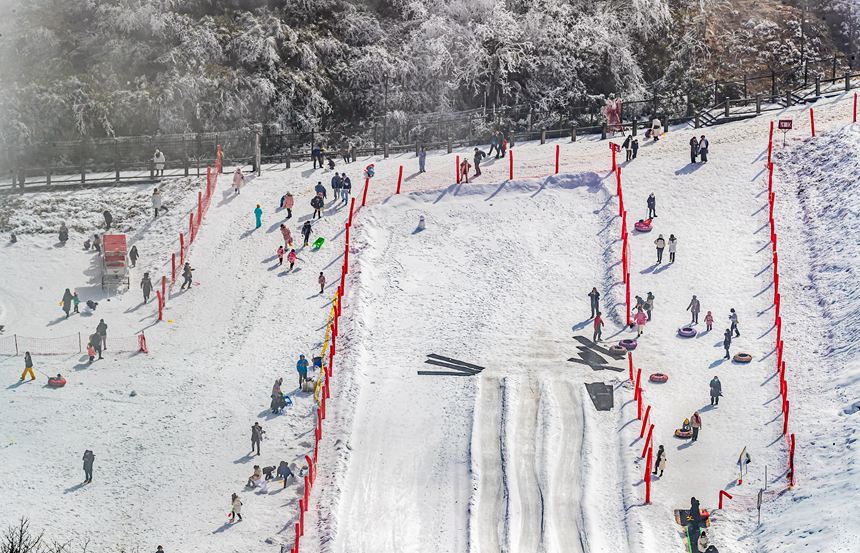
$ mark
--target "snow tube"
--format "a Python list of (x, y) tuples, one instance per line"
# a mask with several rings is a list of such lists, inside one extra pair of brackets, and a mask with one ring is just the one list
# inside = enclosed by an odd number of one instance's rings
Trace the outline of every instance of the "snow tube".
[(55, 388), (60, 388), (66, 386), (66, 379), (62, 377), (48, 377), (48, 386)]
[(738, 353), (733, 356), (733, 361), (739, 363), (748, 363), (752, 361), (752, 355), (745, 353)]
[(622, 339), (618, 345), (628, 351), (632, 351), (636, 349), (637, 345), (638, 345), (636, 339)]
[(648, 219), (643, 221), (637, 221), (634, 225), (635, 230), (641, 232), (649, 232), (652, 230), (652, 226), (651, 219)]
[(627, 351), (625, 348), (619, 345), (614, 345), (608, 348), (608, 350), (610, 355), (618, 357), (622, 357)]
[(686, 439), (692, 437), (692, 430), (689, 430), (685, 431), (679, 428), (674, 431), (674, 436), (680, 438)]
[(654, 373), (649, 376), (649, 380), (652, 382), (659, 383), (664, 383), (668, 381), (668, 375), (667, 375), (663, 373)]
[(679, 336), (684, 337), (692, 337), (696, 336), (697, 332), (694, 328), (687, 326), (680, 328), (677, 330)]

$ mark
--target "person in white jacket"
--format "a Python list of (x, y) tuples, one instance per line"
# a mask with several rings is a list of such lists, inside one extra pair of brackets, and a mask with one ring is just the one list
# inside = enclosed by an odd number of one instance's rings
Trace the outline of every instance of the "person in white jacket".
[(155, 188), (151, 198), (152, 205), (154, 214), (154, 218), (158, 218), (159, 211), (168, 211), (163, 205), (163, 199), (161, 194), (158, 188)]
[(153, 157), (153, 161), (155, 169), (155, 175), (163, 178), (166, 159), (164, 153), (157, 149), (156, 150)]
[(669, 261), (670, 263), (674, 263), (675, 259), (675, 254), (676, 250), (677, 240), (674, 234), (670, 234), (668, 243)]
[(236, 522), (237, 519), (242, 520), (241, 510), (242, 506), (242, 502), (237, 494), (233, 493), (231, 499), (232, 512), (231, 510), (233, 522)]

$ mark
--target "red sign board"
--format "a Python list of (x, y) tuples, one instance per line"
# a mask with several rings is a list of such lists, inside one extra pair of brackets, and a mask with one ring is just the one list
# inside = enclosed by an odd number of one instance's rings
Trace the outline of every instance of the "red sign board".
[(786, 120), (779, 120), (778, 123), (778, 129), (783, 131), (792, 130), (793, 120), (788, 119)]

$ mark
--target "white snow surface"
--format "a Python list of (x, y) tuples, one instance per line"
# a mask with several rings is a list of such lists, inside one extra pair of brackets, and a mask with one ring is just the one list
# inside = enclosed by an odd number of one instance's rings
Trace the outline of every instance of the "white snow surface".
[[(626, 372), (597, 371), (566, 360), (577, 355), (575, 335), (591, 337), (587, 292), (597, 285), (607, 325), (604, 345), (632, 335), (623, 325), (618, 208), (607, 143), (593, 140), (515, 145), (517, 179), (506, 183), (507, 161), (490, 161), (476, 184), (451, 185), (455, 154), (431, 153), (426, 174), (414, 174), (415, 158), (406, 154), (376, 161), (377, 174), (351, 231), (350, 272), (320, 461), (301, 551), (368, 552), (684, 551), (672, 510), (688, 507), (691, 495), (713, 510), (721, 488), (735, 496), (714, 518), (711, 540), (723, 551), (855, 551), (860, 523), (852, 505), (858, 486), (856, 463), (858, 344), (848, 325), (857, 305), (857, 130), (849, 126), (850, 97), (816, 104), (817, 138), (807, 139), (806, 111), (798, 107), (779, 116), (796, 118), (788, 147), (775, 151), (777, 214), (792, 430), (797, 436), (798, 485), (789, 491), (775, 365), (770, 246), (767, 234), (767, 119), (761, 118), (705, 130), (712, 146), (709, 164), (688, 166), (688, 139), (703, 132), (676, 128), (656, 144), (643, 143), (639, 158), (622, 169), (629, 223), (645, 215), (645, 197), (655, 192), (658, 216), (652, 234), (631, 234), (632, 294), (655, 294), (654, 316), (633, 356), (637, 367), (671, 376), (666, 385), (644, 384), (657, 443), (667, 446), (667, 473), (652, 484), (652, 505), (644, 505), (640, 428)], [(18, 385), (22, 358), (0, 358), (7, 385), (0, 389), (0, 480), (3, 484), (0, 523), (25, 516), (57, 540), (86, 540), (101, 552), (163, 544), (167, 551), (267, 551), (292, 542), (301, 483), (275, 484), (264, 494), (243, 487), (254, 465), (301, 464), (313, 445), (314, 406), (308, 394), (291, 393), (295, 405), (278, 417), (267, 412), (272, 382), (284, 376), (284, 389), (294, 391), (296, 358), (318, 352), (342, 260), (345, 210), (330, 204), (314, 233), (328, 239), (321, 251), (300, 250), (298, 268), (288, 273), (274, 258), (284, 214), (274, 208), (287, 189), (297, 195), (291, 230), (310, 217), (309, 193), (318, 179), (327, 184), (331, 173), (302, 165), (253, 178), (238, 197), (229, 193), (229, 174), (223, 176), (190, 258), (197, 282), (190, 292), (173, 291), (164, 322), (156, 323), (153, 302), (141, 307), (138, 283), (144, 269), (160, 277), (195, 201), (196, 179), (165, 181), (167, 216), (150, 220), (148, 186), (3, 196), (3, 226), (20, 232), (18, 244), (1, 246), (0, 319), (6, 333), (40, 337), (90, 333), (100, 317), (110, 324), (109, 340), (145, 329), (151, 354), (113, 354), (88, 366), (81, 355), (34, 356), (39, 381)], [(96, 259), (78, 246), (97, 224), (107, 205), (143, 255), (129, 292), (113, 296), (100, 292)], [(675, 336), (692, 293), (715, 315), (714, 331), (685, 340)], [(478, 376), (418, 376), (430, 352), (486, 367)], [(721, 338), (730, 306), (739, 312), (741, 336), (731, 348), (754, 355), (749, 366), (722, 362)], [(56, 303), (67, 286), (101, 302), (95, 314), (64, 318)], [(596, 412), (582, 383), (600, 381), (614, 386), (615, 410)], [(690, 446), (670, 434), (697, 408), (705, 423), (698, 442)], [(678, 236), (678, 261), (654, 266), (654, 240), (659, 233)], [(267, 431), (262, 457), (249, 456), (249, 427), (258, 420)], [(94, 483), (83, 486), (80, 456), (85, 448), (96, 451)], [(243, 522), (230, 525), (226, 516), (232, 491), (244, 499)], [(737, 486), (735, 460), (745, 446), (754, 460), (742, 485)], [(725, 394), (717, 408), (708, 409), (708, 381), (717, 374)], [(73, 228), (69, 246), (58, 248), (52, 233), (62, 218)], [(364, 160), (345, 166), (360, 202)], [(761, 526), (756, 526), (755, 496), (769, 471)], [(45, 376), (60, 371), (70, 380), (63, 390), (44, 388)], [(555, 145), (561, 146), (563, 175), (534, 179), (551, 171)], [(399, 164), (405, 164), (404, 195), (392, 196)], [(254, 231), (252, 209), (259, 202), (264, 210), (263, 228)], [(325, 295), (317, 295), (320, 270), (330, 279)], [(423, 213), (428, 228), (414, 232)]]

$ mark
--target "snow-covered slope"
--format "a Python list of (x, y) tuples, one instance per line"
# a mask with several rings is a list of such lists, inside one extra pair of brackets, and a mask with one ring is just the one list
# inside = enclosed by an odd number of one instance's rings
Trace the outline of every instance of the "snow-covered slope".
[[(668, 445), (668, 469), (652, 490), (653, 506), (643, 506), (641, 443), (630, 387), (621, 373), (596, 372), (566, 360), (577, 355), (575, 336), (591, 336), (586, 293), (598, 285), (607, 317), (606, 344), (624, 336), (618, 217), (606, 141), (520, 144), (514, 150), (517, 177), (543, 177), (552, 170), (555, 144), (560, 144), (563, 176), (508, 182), (506, 160), (489, 161), (477, 183), (451, 187), (455, 154), (431, 153), (426, 174), (417, 174), (411, 154), (376, 160), (377, 172), (352, 231), (351, 272), (317, 488), (301, 551), (576, 551), (680, 551), (683, 547), (671, 515), (695, 494), (710, 509), (735, 476), (735, 459), (744, 445), (754, 454), (749, 475), (714, 521), (713, 536), (721, 551), (853, 551), (860, 525), (849, 507), (858, 487), (855, 464), (857, 344), (848, 322), (857, 304), (854, 219), (857, 135), (852, 131), (834, 132), (849, 120), (850, 97), (816, 105), (817, 138), (807, 141), (806, 112), (798, 108), (780, 115), (796, 118), (788, 149), (777, 148), (777, 206), (793, 430), (798, 438), (798, 487), (787, 491), (774, 366), (765, 179), (767, 121), (760, 119), (708, 129), (712, 160), (705, 166), (687, 166), (690, 131), (674, 130), (656, 144), (643, 143), (639, 159), (623, 167), (625, 199), (632, 220), (644, 216), (644, 198), (653, 191), (658, 200), (655, 232), (631, 237), (633, 294), (655, 293), (654, 318), (634, 355), (644, 373), (669, 372), (667, 386), (645, 385), (658, 443)], [(78, 356), (35, 357), (40, 383), (17, 385), (21, 357), (0, 358), (8, 386), (0, 390), (0, 481), (5, 482), (0, 521), (8, 524), (23, 515), (58, 539), (90, 540), (98, 548), (165, 546), (166, 550), (263, 551), (291, 544), (300, 484), (259, 494), (242, 488), (258, 458), (249, 456), (249, 426), (258, 419), (268, 431), (260, 464), (299, 463), (312, 445), (313, 407), (309, 396), (294, 393), (295, 405), (278, 418), (268, 414), (269, 392), (277, 376), (293, 391), (296, 357), (319, 347), (330, 297), (317, 295), (316, 277), (323, 270), (333, 291), (341, 260), (345, 211), (331, 204), (315, 231), (329, 240), (320, 252), (300, 251), (298, 269), (288, 273), (274, 259), (284, 214), (274, 208), (286, 190), (298, 195), (291, 231), (310, 216), (310, 189), (332, 173), (303, 165), (266, 172), (233, 197), (224, 176), (191, 255), (196, 285), (170, 298), (166, 322), (154, 324), (154, 305), (141, 306), (137, 284), (144, 269), (160, 275), (194, 201), (194, 181), (174, 183), (170, 214), (153, 222), (147, 213), (149, 190), (131, 188), (3, 197), (6, 224), (24, 233), (0, 256), (0, 322), (9, 332), (42, 337), (89, 331), (104, 316), (114, 337), (146, 329), (151, 355), (116, 354), (89, 366)], [(110, 297), (97, 290), (97, 262), (77, 246), (95, 228), (103, 205), (110, 205), (144, 256), (128, 293)], [(708, 404), (707, 383), (715, 373), (725, 382), (720, 407), (705, 411), (700, 442), (678, 449), (671, 432), (686, 416)], [(752, 352), (755, 362), (743, 367), (721, 363), (718, 339), (730, 306), (739, 310), (742, 336), (732, 348)], [(694, 292), (719, 323), (710, 334), (681, 342), (674, 330), (689, 320), (684, 308)], [(428, 352), (486, 366), (476, 377), (418, 376)], [(56, 303), (66, 286), (103, 299), (94, 315), (62, 319)], [(612, 382), (616, 410), (596, 413), (581, 383)], [(656, 233), (679, 237), (677, 263), (653, 267)], [(81, 487), (80, 455), (88, 448), (96, 452), (95, 482)], [(61, 217), (70, 223), (74, 238), (64, 250), (47, 234)], [(243, 523), (225, 524), (231, 492), (239, 492), (245, 503)], [(754, 494), (769, 466), (761, 528), (754, 524)], [(62, 390), (43, 389), (44, 376), (61, 371), (71, 382)], [(360, 201), (364, 160), (346, 167)], [(400, 164), (405, 165), (404, 196), (392, 197)], [(252, 210), (260, 202), (264, 226), (254, 232)], [(413, 234), (420, 213), (427, 218), (427, 230)]]

